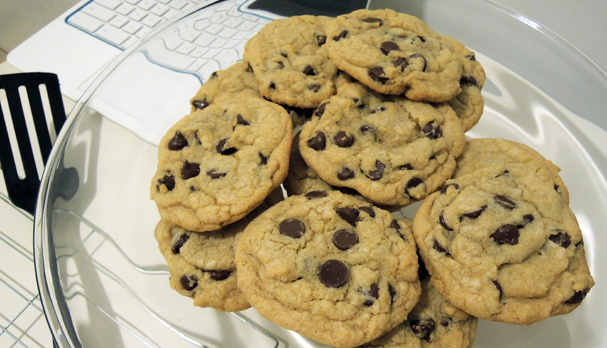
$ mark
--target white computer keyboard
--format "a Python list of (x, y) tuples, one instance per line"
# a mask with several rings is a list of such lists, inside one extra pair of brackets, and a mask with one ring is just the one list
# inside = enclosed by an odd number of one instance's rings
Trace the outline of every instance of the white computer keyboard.
[(154, 63), (176, 71), (194, 74), (204, 82), (212, 72), (226, 68), (241, 59), (246, 41), (272, 20), (250, 13), (241, 12), (240, 7), (246, 0), (234, 0), (215, 3), (208, 0), (92, 0), (66, 18), (67, 23), (122, 50), (128, 48), (170, 18), (181, 12), (206, 3), (211, 4), (191, 16), (186, 18), (176, 26), (146, 43), (143, 48), (148, 59)]

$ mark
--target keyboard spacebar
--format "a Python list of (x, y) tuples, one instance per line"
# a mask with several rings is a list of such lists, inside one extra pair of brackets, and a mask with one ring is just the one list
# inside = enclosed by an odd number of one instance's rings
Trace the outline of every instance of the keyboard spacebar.
[(154, 39), (144, 46), (152, 60), (157, 63), (165, 66), (171, 68), (182, 70), (186, 70), (186, 68), (192, 64), (195, 60), (194, 58), (170, 51), (166, 49), (162, 40), (163, 39)]

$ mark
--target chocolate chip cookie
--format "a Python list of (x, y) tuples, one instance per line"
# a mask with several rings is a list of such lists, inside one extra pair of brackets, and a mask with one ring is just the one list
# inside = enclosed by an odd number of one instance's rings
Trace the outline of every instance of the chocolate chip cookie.
[(413, 230), (420, 253), (432, 277), (432, 284), (456, 307), (479, 318), (516, 324), (531, 324), (552, 316), (570, 312), (578, 306), (594, 284), (585, 259), (582, 234), (572, 211), (550, 184), (539, 178), (532, 169), (506, 163), (483, 168), (448, 181), (443, 188), (426, 199), (415, 215)]
[(326, 99), (335, 93), (334, 79), (338, 70), (329, 59), (325, 46), (327, 39), (325, 32), (325, 28), (332, 19), (328, 17), (304, 15), (275, 20), (268, 24), (255, 36), (248, 41), (245, 47), (244, 61), (248, 62), (257, 79), (261, 95), (279, 104), (302, 108), (314, 108)]
[(403, 206), (422, 199), (439, 188), (452, 174), (455, 168), (455, 159), (460, 155), (465, 142), (465, 136), (459, 119), (447, 104), (432, 104), (411, 101), (403, 97), (380, 95), (359, 84), (343, 84), (336, 94), (317, 108), (310, 122), (302, 128), (299, 143), (299, 150), (306, 163), (325, 181), (331, 185), (355, 189), (365, 197), (378, 204)]
[(348, 73), (365, 85), (380, 93), (399, 95), (403, 94), (410, 99), (437, 102), (443, 102), (451, 99), (460, 93), (460, 80), (462, 72), (462, 58), (460, 53), (455, 50), (453, 46), (418, 18), (388, 9), (381, 10), (360, 10), (338, 17), (327, 26), (327, 48), (331, 61), (340, 69)]
[(323, 343), (339, 347), (353, 347), (372, 340), (401, 323), (418, 301), (420, 290), (416, 249), (408, 225), (393, 218), (391, 214), (368, 203), (335, 191), (313, 191), (302, 195), (289, 197), (262, 214), (249, 224), (237, 245), (236, 260), (238, 271), (238, 284), (254, 308), (266, 318), (281, 326)]
[(158, 151), (159, 163), (151, 184), (151, 198), (156, 201), (161, 216), (172, 223), (193, 231), (213, 231), (242, 218), (256, 207), (283, 181), (287, 174), (292, 137), (292, 123), (290, 117), (282, 107), (258, 97), (252, 96), (245, 91), (238, 94), (233, 98), (216, 102), (185, 117), (170, 129), (160, 142)]

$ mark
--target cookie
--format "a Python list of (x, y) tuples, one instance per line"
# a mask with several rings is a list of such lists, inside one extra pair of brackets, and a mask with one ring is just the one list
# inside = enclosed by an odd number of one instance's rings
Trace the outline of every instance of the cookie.
[(503, 163), (480, 169), (448, 181), (442, 189), (427, 198), (419, 208), (414, 219), (413, 232), (421, 255), (432, 278), (432, 284), (457, 308), (483, 319), (516, 324), (531, 324), (553, 316), (570, 312), (577, 307), (594, 284), (585, 259), (582, 235), (575, 216), (553, 187), (537, 176), (533, 168)]
[(460, 80), (460, 84), (461, 92), (447, 102), (453, 108), (460, 120), (465, 131), (469, 130), (478, 123), (482, 115), (484, 106), (484, 99), (481, 92), (486, 76), (481, 64), (477, 61), (474, 53), (457, 40), (447, 36), (442, 36), (443, 40), (447, 41), (453, 46), (455, 50), (461, 54), (462, 64), (462, 74)]
[(478, 324), (478, 319), (452, 306), (430, 283), (430, 278), (420, 280), (422, 290), (420, 300), (408, 316), (408, 320), (402, 323), (388, 333), (373, 341), (363, 345), (359, 348), (440, 348), (444, 347), (457, 348), (469, 348), (473, 346)]
[(159, 222), (155, 230), (155, 235), (160, 250), (167, 262), (170, 274), (169, 282), (172, 288), (182, 295), (193, 298), (195, 306), (204, 307), (209, 307), (228, 312), (244, 310), (251, 306), (244, 295), (237, 287), (237, 272), (234, 257), (234, 248), (249, 220), (246, 218), (217, 231), (201, 233), (189, 231), (170, 223), (163, 219)]
[(236, 248), (236, 261), (239, 274), (238, 284), (254, 308), (270, 321), (322, 343), (339, 347), (353, 347), (372, 340), (401, 323), (418, 301), (420, 288), (417, 272), (418, 267), (415, 245), (407, 225), (397, 220), (388, 212), (336, 191), (315, 191), (302, 195), (289, 197), (260, 215), (245, 230)]
[(256, 35), (248, 41), (245, 47), (244, 59), (251, 67), (258, 82), (261, 95), (277, 103), (300, 108), (315, 108), (323, 101), (335, 93), (334, 79), (338, 70), (329, 59), (325, 46), (326, 40), (325, 28), (332, 19), (328, 17), (304, 15), (275, 20), (268, 24)]
[(161, 216), (172, 223), (192, 231), (213, 231), (241, 219), (261, 203), (269, 193), (283, 181), (288, 172), (289, 154), (292, 142), (292, 125), (290, 117), (281, 106), (243, 92), (228, 100), (216, 101), (205, 108), (185, 117), (172, 127), (160, 142), (158, 151), (159, 163), (151, 185), (151, 198), (156, 202)]
[(256, 80), (247, 63), (243, 62), (239, 62), (226, 69), (212, 73), (209, 78), (198, 91), (194, 97), (190, 100), (191, 108), (191, 113), (198, 109), (202, 110), (212, 103), (216, 98), (233, 98), (234, 94), (245, 91), (249, 91), (253, 95), (260, 96)]
[(404, 206), (422, 199), (442, 186), (445, 181), (450, 178), (455, 168), (455, 160), (461, 153), (466, 139), (461, 124), (452, 109), (446, 103), (432, 104), (411, 101), (403, 97), (380, 95), (359, 84), (344, 84), (336, 94), (317, 108), (310, 122), (303, 127), (299, 142), (299, 149), (304, 160), (329, 185), (351, 188), (377, 204)]
[(415, 17), (388, 9), (381, 10), (360, 10), (338, 17), (327, 26), (327, 51), (332, 62), (340, 69), (348, 73), (365, 85), (380, 93), (398, 95), (404, 94), (408, 99), (436, 102), (445, 102), (460, 93), (460, 79), (462, 72), (462, 63), (461, 54), (454, 49), (450, 43), (445, 40), (421, 20)]
[(522, 166), (534, 171), (537, 176), (543, 181), (552, 186), (556, 192), (560, 195), (565, 205), (569, 205), (569, 192), (562, 179), (558, 174), (561, 169), (539, 153), (530, 147), (520, 143), (504, 139), (496, 138), (480, 138), (478, 139), (472, 139), (467, 141), (462, 154), (457, 160), (457, 166), (453, 176), (455, 178), (495, 164), (505, 164)]

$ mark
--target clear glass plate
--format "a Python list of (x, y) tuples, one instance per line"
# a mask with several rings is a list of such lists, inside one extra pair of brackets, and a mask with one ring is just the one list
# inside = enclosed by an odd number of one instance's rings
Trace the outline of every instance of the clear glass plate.
[[(144, 42), (123, 54), (106, 69), (78, 103), (58, 138), (43, 176), (35, 220), (35, 252), (36, 270), (42, 302), (54, 336), (62, 347), (323, 347), (317, 343), (281, 328), (264, 319), (253, 309), (234, 314), (193, 307), (191, 299), (179, 295), (169, 288), (167, 267), (152, 234), (159, 217), (154, 202), (149, 199), (149, 185), (157, 163), (157, 147), (99, 114), (93, 106), (101, 101), (105, 89), (123, 88), (132, 94), (125, 69), (139, 58)], [(562, 168), (561, 175), (571, 194), (571, 206), (583, 230), (588, 262), (596, 284), (579, 308), (570, 314), (552, 318), (528, 327), (480, 320), (475, 347), (598, 347), (607, 343), (607, 304), (605, 298), (607, 254), (600, 252), (600, 245), (607, 245), (607, 237), (601, 232), (607, 207), (607, 121), (597, 116), (607, 109), (607, 76), (573, 47), (536, 23), (485, 0), (431, 1), (404, 3), (395, 1), (373, 2), (378, 7), (390, 7), (417, 15), (442, 34), (453, 36), (474, 50), (486, 71), (488, 80), (484, 88), (485, 110), (480, 123), (468, 133), (468, 137), (506, 138), (529, 145)], [(189, 18), (184, 15), (153, 34), (148, 40)], [(160, 109), (175, 101), (155, 98), (148, 101)], [(170, 94), (171, 85), (153, 86), (157, 95)], [(196, 90), (183, 89), (184, 109)], [(412, 218), (415, 207), (404, 209), (403, 214)]]

